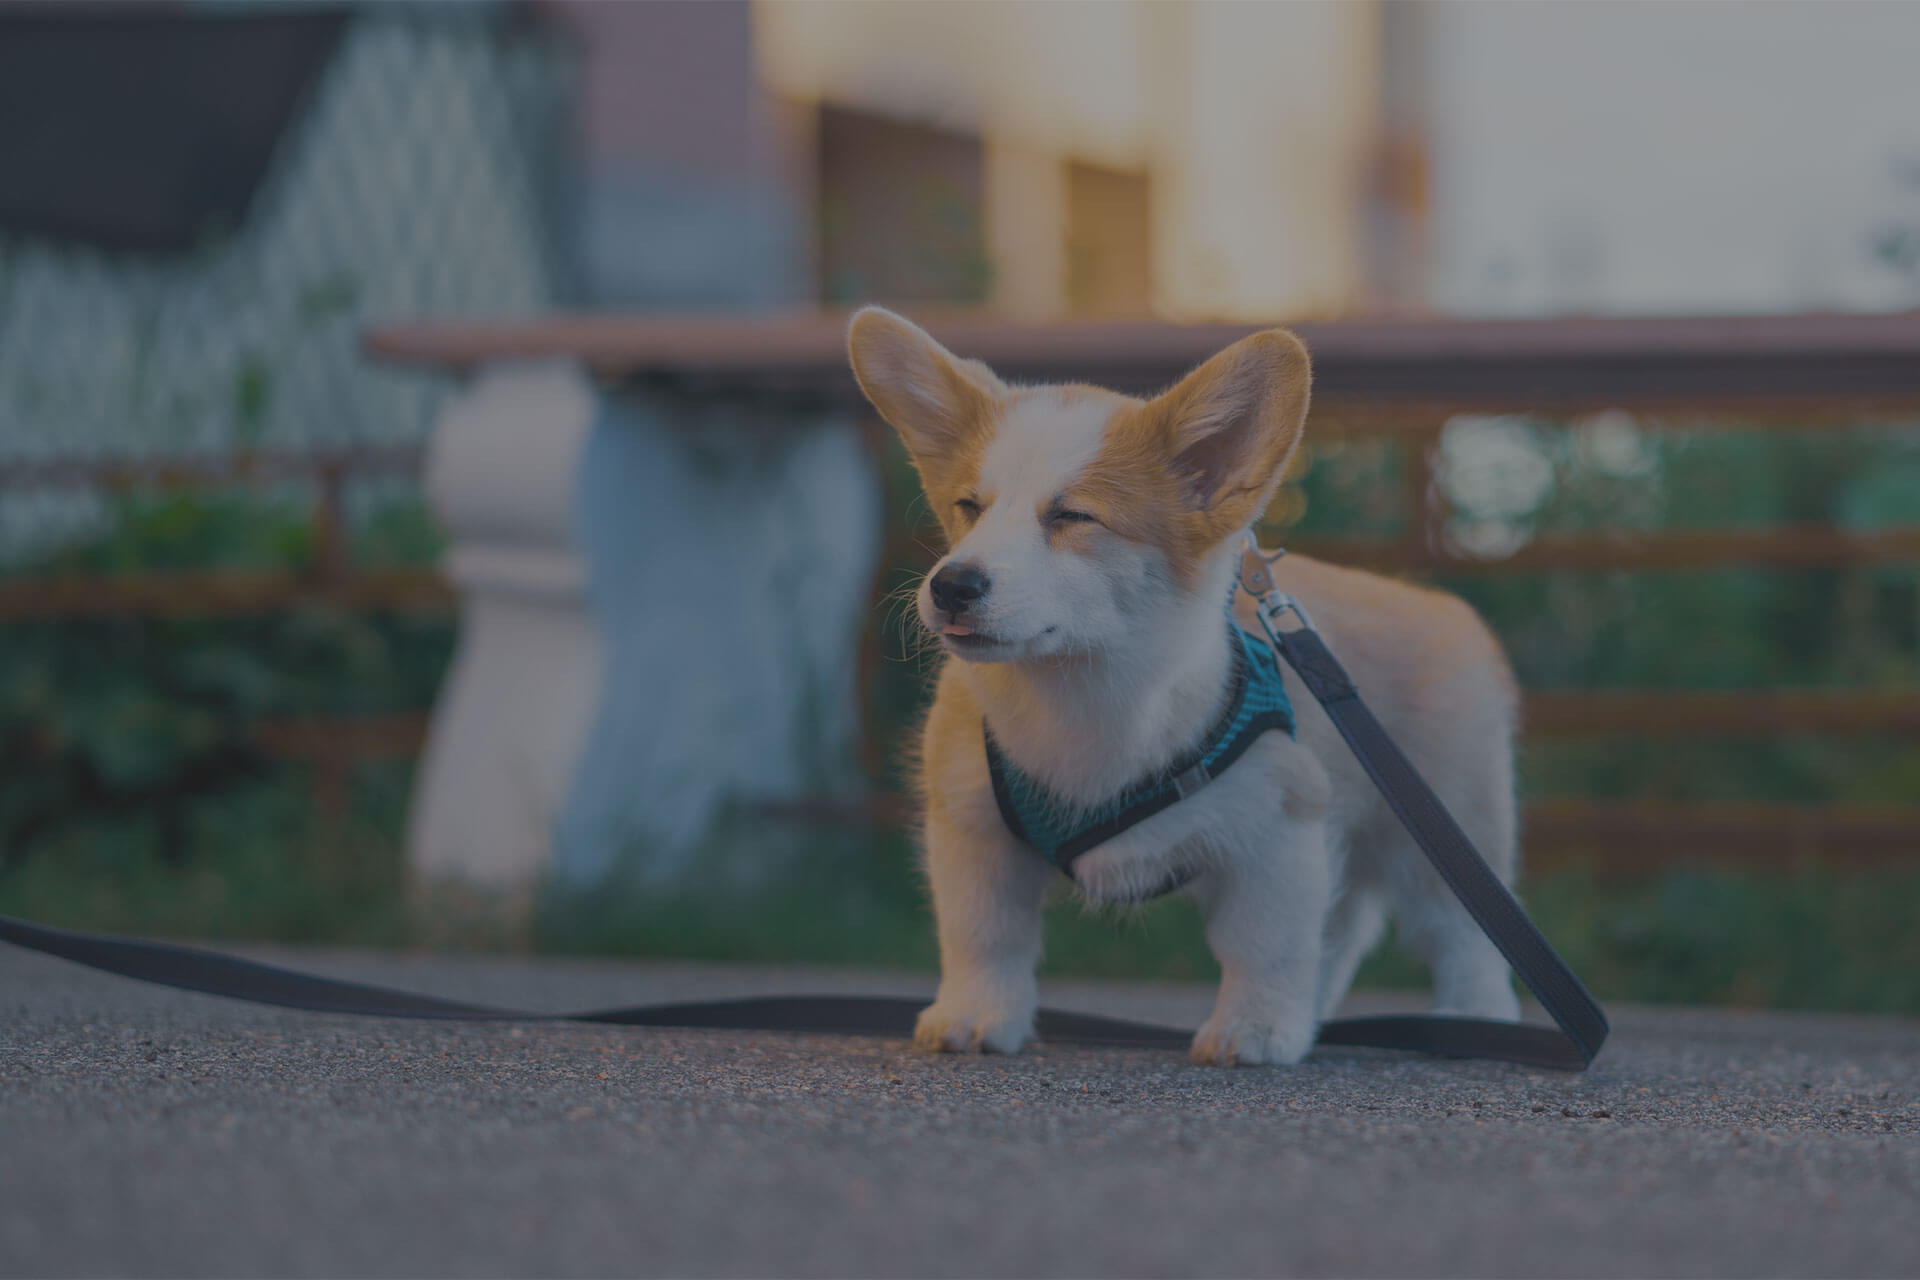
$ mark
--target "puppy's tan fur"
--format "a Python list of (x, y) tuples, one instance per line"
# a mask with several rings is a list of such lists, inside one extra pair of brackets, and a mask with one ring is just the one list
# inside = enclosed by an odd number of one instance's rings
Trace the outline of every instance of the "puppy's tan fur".
[[(1006, 831), (992, 796), (980, 731), (984, 720), (1012, 761), (1067, 801), (1094, 806), (1194, 745), (1221, 712), (1231, 663), (1219, 614), (1229, 594), (1244, 532), (1268, 502), (1304, 425), (1312, 375), (1304, 346), (1280, 329), (1245, 338), (1150, 402), (1087, 386), (1010, 388), (979, 362), (957, 359), (903, 318), (872, 307), (856, 316), (848, 339), (855, 373), (868, 397), (905, 440), (951, 548), (941, 562), (979, 570), (992, 585), (962, 616), (939, 610), (923, 583), (919, 618), (949, 651), (921, 743), (927, 867), (938, 922), (943, 968), (940, 994), (921, 1018), (918, 1040), (928, 1048), (1017, 1050), (1033, 1033), (1042, 896), (1059, 875)], [(1193, 1042), (1197, 1061), (1296, 1062), (1340, 1001), (1391, 909), (1404, 938), (1433, 964), (1437, 1011), (1511, 1018), (1519, 1011), (1503, 961), (1430, 870), (1307, 691), (1287, 672), (1298, 735), (1265, 734), (1214, 784), (1082, 855), (1074, 883), (1091, 900), (1129, 898), (1185, 866), (1203, 868), (1186, 890), (1202, 902), (1223, 978), (1215, 1011)], [(1512, 749), (1517, 697), (1500, 648), (1470, 609), (1454, 597), (1291, 555), (1273, 567), (1279, 587), (1301, 599), (1380, 717), (1505, 879), (1516, 860)], [(1259, 635), (1249, 599), (1234, 601), (1240, 624)]]

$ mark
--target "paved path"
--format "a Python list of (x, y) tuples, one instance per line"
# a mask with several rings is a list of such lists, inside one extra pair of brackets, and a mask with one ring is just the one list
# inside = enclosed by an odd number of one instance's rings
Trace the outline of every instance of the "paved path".
[[(1676, 1010), (1620, 1010), (1615, 1041), (1586, 1077), (1362, 1051), (1320, 1053), (1299, 1069), (1201, 1069), (1168, 1052), (1049, 1049), (1011, 1060), (932, 1058), (887, 1041), (541, 1026), (411, 1024), (286, 1013), (147, 988), (0, 947), (0, 1272), (12, 1275), (392, 1275), (396, 1274), (1007, 1275), (1052, 1274), (1920, 1275), (1920, 1023)], [(921, 979), (496, 959), (381, 958), (327, 953), (294, 957), (307, 967), (449, 994), (560, 1008), (775, 990), (924, 991)], [(1194, 987), (1055, 985), (1050, 1002), (1196, 1025), (1208, 996)]]

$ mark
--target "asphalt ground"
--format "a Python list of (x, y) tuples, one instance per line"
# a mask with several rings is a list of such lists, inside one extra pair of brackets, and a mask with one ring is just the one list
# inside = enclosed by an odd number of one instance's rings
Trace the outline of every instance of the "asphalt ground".
[[(1362, 1051), (1320, 1051), (1299, 1068), (1197, 1068), (1170, 1052), (1042, 1048), (1017, 1058), (935, 1057), (880, 1039), (503, 1024), (410, 1023), (291, 1013), (151, 988), (0, 947), (0, 1271), (8, 1275), (1653, 1275), (1920, 1275), (1920, 1022), (1679, 1009), (1615, 1009), (1616, 1037), (1586, 1076)], [(388, 957), (311, 952), (274, 954), (317, 971), (531, 1008), (560, 1009), (778, 991), (926, 992), (923, 977), (485, 958)], [(1197, 1026), (1210, 993), (1184, 985), (1052, 984), (1048, 1003)]]

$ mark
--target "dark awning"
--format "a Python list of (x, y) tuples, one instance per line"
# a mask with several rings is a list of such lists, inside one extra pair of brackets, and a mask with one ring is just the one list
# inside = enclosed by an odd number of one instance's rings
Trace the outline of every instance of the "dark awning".
[(178, 11), (35, 7), (0, 9), (0, 230), (77, 241), (113, 250), (177, 253), (238, 227), (276, 145), (337, 41), (347, 16), (341, 11), (233, 15)]

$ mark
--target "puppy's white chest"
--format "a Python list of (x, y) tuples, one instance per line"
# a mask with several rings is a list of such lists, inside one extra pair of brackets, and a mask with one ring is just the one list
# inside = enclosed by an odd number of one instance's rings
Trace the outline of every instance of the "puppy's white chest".
[(1286, 794), (1280, 782), (1282, 754), (1297, 748), (1290, 738), (1272, 732), (1255, 741), (1232, 767), (1197, 791), (1081, 855), (1073, 864), (1072, 877), (1082, 893), (1093, 902), (1135, 901), (1169, 885), (1206, 872), (1221, 859), (1260, 841), (1280, 842), (1286, 815)]

